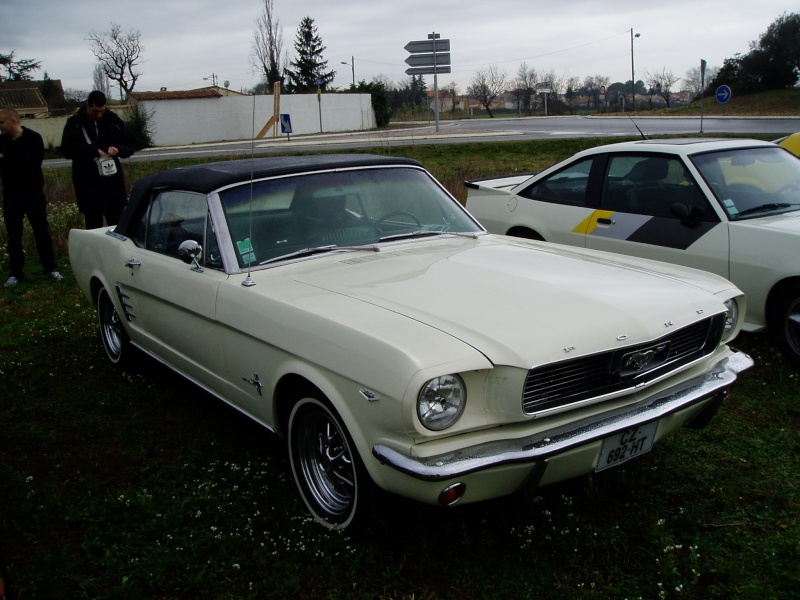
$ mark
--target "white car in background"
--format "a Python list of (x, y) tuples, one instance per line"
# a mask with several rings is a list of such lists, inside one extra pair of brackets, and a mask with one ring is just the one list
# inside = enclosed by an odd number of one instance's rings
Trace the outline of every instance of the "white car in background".
[(676, 263), (709, 271), (729, 279), (747, 294), (748, 306), (743, 330), (769, 329), (781, 351), (800, 365), (800, 158), (773, 143), (742, 139), (668, 139), (639, 141), (600, 146), (579, 153), (538, 174), (514, 175), (465, 182), (468, 188), (467, 209), (491, 232)]

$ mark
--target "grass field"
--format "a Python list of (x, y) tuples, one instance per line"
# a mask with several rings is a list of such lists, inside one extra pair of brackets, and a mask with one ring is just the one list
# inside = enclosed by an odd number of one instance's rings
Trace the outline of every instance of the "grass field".
[[(104, 358), (92, 309), (78, 291), (65, 257), (67, 229), (80, 225), (67, 170), (47, 170), (47, 193), (64, 282), (45, 282), (28, 235), (28, 280), (14, 289), (0, 289), (0, 552), (7, 597), (17, 600), (102, 599), (377, 598), (382, 599), (587, 598), (800, 599), (800, 372), (781, 357), (765, 335), (741, 335), (735, 345), (751, 354), (756, 362), (706, 430), (683, 430), (637, 460), (598, 475), (540, 489), (532, 500), (506, 499), (444, 510), (386, 496), (365, 531), (356, 538), (328, 532), (311, 521), (295, 490), (282, 443), (245, 418), (155, 363), (145, 361), (133, 372), (118, 372)], [(464, 179), (509, 172), (538, 170), (579, 149), (608, 141), (597, 139), (384, 149), (380, 152), (417, 157), (461, 200)], [(130, 163), (125, 167), (129, 182), (169, 164)], [(7, 277), (6, 257), (0, 255), (0, 277)]]

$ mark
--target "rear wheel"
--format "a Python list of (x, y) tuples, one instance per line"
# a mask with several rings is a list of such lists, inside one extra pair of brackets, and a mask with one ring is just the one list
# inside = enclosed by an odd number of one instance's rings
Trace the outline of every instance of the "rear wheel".
[(513, 227), (508, 231), (506, 235), (516, 237), (532, 240), (539, 241), (545, 241), (543, 237), (537, 232), (533, 230), (529, 229), (525, 227)]
[(800, 364), (800, 285), (794, 285), (782, 291), (775, 300), (770, 317), (769, 327), (776, 344), (785, 355), (796, 363)]
[(292, 471), (296, 484), (307, 507), (317, 521), (332, 529), (352, 530), (357, 523), (363, 520), (372, 484), (349, 435), (339, 416), (327, 403), (312, 393), (295, 402), (289, 418), (288, 445)]
[(112, 363), (119, 365), (126, 365), (130, 363), (133, 350), (119, 314), (116, 309), (110, 296), (105, 288), (101, 287), (97, 293), (96, 302), (100, 331), (100, 336), (107, 356)]

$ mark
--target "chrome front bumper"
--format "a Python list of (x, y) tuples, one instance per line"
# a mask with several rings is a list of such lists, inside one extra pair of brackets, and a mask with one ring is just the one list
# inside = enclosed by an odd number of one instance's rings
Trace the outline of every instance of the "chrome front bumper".
[(519, 439), (490, 442), (435, 456), (420, 458), (409, 456), (383, 445), (374, 445), (372, 453), (381, 463), (413, 477), (425, 481), (440, 481), (463, 476), (470, 473), (510, 464), (539, 462), (569, 450), (613, 435), (626, 430), (654, 421), (715, 397), (723, 397), (740, 373), (753, 366), (754, 362), (747, 354), (737, 352), (717, 363), (710, 371), (675, 388), (671, 388), (650, 400), (647, 404), (606, 417), (548, 437), (542, 437), (538, 434)]

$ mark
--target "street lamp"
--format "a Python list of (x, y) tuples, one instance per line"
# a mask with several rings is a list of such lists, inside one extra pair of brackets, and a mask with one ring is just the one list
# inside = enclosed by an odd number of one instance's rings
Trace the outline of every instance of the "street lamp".
[(355, 80), (354, 61), (354, 57), (351, 56), (351, 61), (350, 63), (342, 61), (341, 64), (346, 65), (350, 65), (352, 70), (352, 85), (354, 89), (355, 87)]
[(631, 111), (634, 112), (635, 110), (635, 83), (634, 60), (634, 44), (633, 46), (634, 39), (640, 37), (639, 33), (634, 34), (633, 28), (630, 29), (631, 39), (631, 69), (632, 77), (631, 75), (632, 101), (632, 106)]

